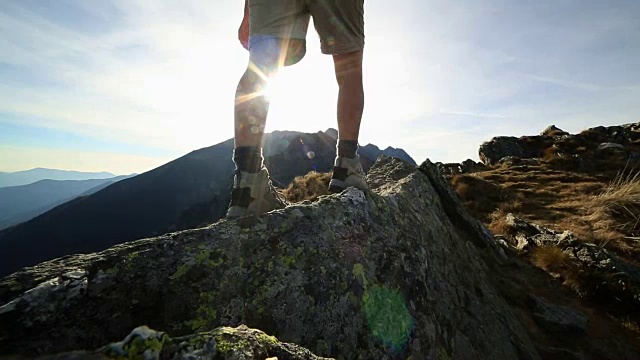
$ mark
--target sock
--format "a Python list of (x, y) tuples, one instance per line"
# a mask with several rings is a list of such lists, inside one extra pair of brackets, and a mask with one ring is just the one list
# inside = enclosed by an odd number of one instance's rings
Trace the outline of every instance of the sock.
[(255, 147), (247, 146), (245, 147), (239, 147), (235, 148), (233, 156), (233, 161), (235, 162), (236, 168), (239, 171), (247, 172), (251, 173), (255, 173), (261, 170), (263, 166), (263, 162), (262, 149), (259, 147)]
[(354, 158), (356, 157), (357, 150), (358, 148), (358, 144), (357, 140), (338, 140), (337, 150), (337, 154), (339, 157)]

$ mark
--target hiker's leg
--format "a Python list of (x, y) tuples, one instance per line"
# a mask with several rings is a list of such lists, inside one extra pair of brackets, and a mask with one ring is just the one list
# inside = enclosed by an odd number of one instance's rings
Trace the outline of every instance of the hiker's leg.
[(368, 188), (357, 150), (359, 133), (364, 104), (362, 66), (364, 43), (364, 0), (317, 0), (310, 3), (310, 12), (313, 17), (315, 26), (321, 40), (321, 49), (323, 53), (333, 55), (336, 77), (339, 87), (337, 110), (337, 116), (339, 135), (337, 153), (329, 186), (330, 191), (339, 192), (351, 186), (361, 189)]
[(364, 96), (362, 74), (362, 50), (346, 54), (334, 55), (336, 76), (339, 86), (338, 104), (337, 113), (339, 133), (337, 148), (337, 153), (329, 186), (330, 192), (339, 192), (351, 186), (364, 190), (368, 188), (364, 172), (357, 153), (359, 132), (364, 103)]
[[(286, 63), (287, 50), (293, 43), (289, 40), (282, 39), (299, 39), (294, 42), (298, 49), (304, 50), (304, 40), (308, 26), (310, 16), (303, 3), (299, 0), (280, 0), (277, 5), (270, 0), (249, 0), (250, 24), (250, 36), (249, 43), (250, 59), (249, 64), (239, 83), (236, 91), (234, 116), (235, 140), (235, 147), (241, 158), (246, 154), (255, 154), (240, 162), (247, 163), (249, 169), (257, 171), (261, 168), (262, 160), (261, 151), (269, 105), (269, 100), (265, 97), (263, 92), (270, 78), (276, 74), (279, 68)], [(259, 154), (259, 161), (251, 161)]]
[(353, 141), (357, 143), (364, 106), (364, 95), (362, 69), (363, 51), (361, 50), (346, 54), (334, 55), (334, 61), (336, 77), (339, 87), (337, 110), (337, 116), (340, 140)]
[(235, 111), (235, 146), (233, 157), (236, 169), (230, 203), (226, 215), (227, 219), (234, 219), (249, 216), (257, 216), (267, 212), (285, 207), (286, 203), (280, 197), (271, 184), (268, 171), (264, 166), (262, 152), (264, 129), (269, 107), (269, 102), (263, 91), (269, 80), (278, 70), (278, 56), (279, 52), (276, 39), (266, 39), (262, 41), (250, 39), (250, 62), (238, 85), (236, 92)]
[(310, 12), (313, 17), (315, 27), (321, 39), (321, 49), (323, 53), (333, 55), (336, 76), (339, 87), (338, 106), (337, 113), (339, 133), (339, 139), (357, 142), (364, 103), (364, 95), (362, 81), (362, 63), (365, 38), (364, 33), (364, 0), (316, 0), (310, 4)]
[[(268, 45), (264, 47), (260, 46), (254, 46), (249, 64), (241, 78), (236, 89), (234, 118), (235, 126), (235, 147), (251, 146), (256, 147), (262, 147), (264, 129), (269, 108), (269, 101), (264, 95), (263, 91), (267, 86), (269, 78), (273, 76), (277, 71), (277, 51), (270, 50)], [(256, 58), (260, 58), (260, 61), (255, 62)]]

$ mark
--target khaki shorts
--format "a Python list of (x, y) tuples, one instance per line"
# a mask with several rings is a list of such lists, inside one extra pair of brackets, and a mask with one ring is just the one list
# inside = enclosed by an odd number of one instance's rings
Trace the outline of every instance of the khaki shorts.
[(364, 49), (364, 0), (249, 0), (250, 18), (250, 31), (252, 37), (261, 37), (265, 36), (288, 40), (293, 39), (305, 40), (309, 24), (310, 17), (313, 17), (315, 27), (321, 41), (321, 51), (326, 54), (342, 54)]

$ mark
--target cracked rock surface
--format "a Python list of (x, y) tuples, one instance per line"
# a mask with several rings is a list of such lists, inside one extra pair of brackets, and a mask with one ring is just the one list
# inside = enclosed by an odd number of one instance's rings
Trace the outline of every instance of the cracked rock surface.
[(490, 233), (465, 211), (434, 165), (428, 161), (417, 168), (394, 158), (381, 157), (367, 174), (372, 190), (364, 192), (351, 188), (341, 194), (321, 197), (316, 203), (305, 202), (264, 215), (254, 226), (241, 228), (237, 222), (221, 221), (211, 226), (118, 245), (100, 253), (69, 256), (28, 268), (0, 280), (0, 304), (6, 304), (0, 314), (0, 354), (41, 355), (76, 350), (92, 350), (122, 339), (141, 324), (165, 333), (172, 338), (188, 337), (225, 326), (236, 327), (243, 324), (274, 336), (283, 342), (297, 344), (320, 356), (342, 359), (539, 359), (538, 355), (524, 328), (492, 286), (478, 251), (494, 252), (497, 259), (501, 252)]

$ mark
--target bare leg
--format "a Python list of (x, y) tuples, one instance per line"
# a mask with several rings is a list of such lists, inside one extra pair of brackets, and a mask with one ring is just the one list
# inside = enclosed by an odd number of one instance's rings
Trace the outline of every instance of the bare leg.
[(337, 108), (337, 115), (339, 134), (339, 139), (357, 141), (359, 136), (359, 132), (364, 106), (364, 95), (362, 70), (363, 50), (333, 56), (336, 76), (339, 87), (338, 103)]
[(262, 92), (271, 77), (277, 73), (280, 54), (278, 40), (270, 40), (257, 43), (251, 50), (250, 61), (248, 67), (240, 80), (236, 91), (234, 119), (235, 125), (235, 147), (262, 147), (264, 132), (269, 106), (269, 101)]
[(263, 138), (269, 106), (269, 102), (262, 92), (267, 83), (267, 79), (263, 78), (262, 74), (258, 74), (255, 70), (249, 67), (245, 72), (240, 80), (236, 91), (235, 100), (234, 122), (235, 134), (235, 147), (244, 147), (248, 146), (261, 148), (263, 144)]

